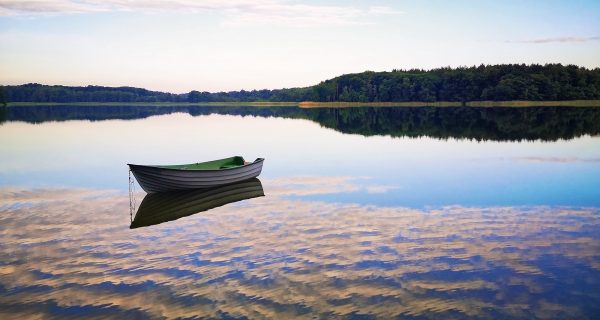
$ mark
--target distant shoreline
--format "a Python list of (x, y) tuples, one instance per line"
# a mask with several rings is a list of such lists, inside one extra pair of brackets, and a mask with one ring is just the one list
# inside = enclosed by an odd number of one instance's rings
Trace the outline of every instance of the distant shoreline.
[(71, 102), (67, 103), (49, 102), (45, 103), (39, 102), (16, 102), (8, 103), (6, 107), (17, 106), (53, 106), (57, 105), (86, 106), (138, 106), (142, 107), (146, 106), (183, 107), (187, 106), (234, 107), (289, 107), (312, 108), (339, 108), (362, 107), (508, 107), (512, 108), (531, 107), (600, 107), (600, 100), (570, 100), (566, 101), (481, 101), (455, 102), (448, 101), (432, 102), (421, 102), (417, 101), (413, 102), (314, 102), (310, 101), (300, 102), (200, 102), (196, 103), (182, 102), (83, 102)]
[(516, 101), (479, 101), (457, 102), (446, 101), (434, 102), (370, 102), (366, 103), (356, 102), (303, 102), (299, 103), (299, 107), (304, 108), (336, 108), (359, 107), (514, 107), (600, 107), (600, 100), (580, 100), (558, 101)]

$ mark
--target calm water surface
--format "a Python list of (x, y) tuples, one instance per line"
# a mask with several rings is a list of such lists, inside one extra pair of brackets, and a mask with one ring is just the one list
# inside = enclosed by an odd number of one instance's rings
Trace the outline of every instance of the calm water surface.
[[(552, 108), (509, 109), (433, 108), (306, 110), (295, 108), (71, 107), (10, 107), (0, 110), (0, 318), (254, 318), (524, 318), (596, 318), (600, 310), (600, 109)], [(147, 196), (137, 188), (135, 209), (130, 216), (126, 163), (154, 164), (185, 163), (238, 155), (267, 158), (260, 180), (223, 189), (162, 196)]]

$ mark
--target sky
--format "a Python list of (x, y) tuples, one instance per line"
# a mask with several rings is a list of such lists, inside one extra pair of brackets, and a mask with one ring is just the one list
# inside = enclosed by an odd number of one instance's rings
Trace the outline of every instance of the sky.
[(217, 0), (198, 1), (188, 0), (40, 0), (26, 1), (0, 0), (0, 85), (31, 83), (77, 85), (131, 86), (169, 92), (251, 90), (310, 86), (338, 75), (366, 71), (389, 71), (396, 69), (451, 67), (506, 63), (554, 63), (573, 64), (590, 68), (600, 67), (600, 0), (536, 1), (459, 0), (369, 1)]

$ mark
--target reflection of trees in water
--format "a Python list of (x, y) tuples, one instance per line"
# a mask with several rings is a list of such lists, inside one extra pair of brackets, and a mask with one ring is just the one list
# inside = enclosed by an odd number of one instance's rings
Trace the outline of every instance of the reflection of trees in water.
[(323, 125), (345, 133), (354, 133), (367, 136), (376, 135), (389, 135), (397, 137), (406, 136), (412, 137), (427, 136), (438, 138), (463, 138), (481, 140), (546, 140), (571, 139), (585, 134), (596, 135), (600, 133), (600, 109), (584, 108), (525, 108), (521, 109), (507, 108), (482, 108), (460, 107), (458, 108), (381, 108), (347, 109), (322, 109), (315, 120)]
[(41, 106), (39, 107), (10, 107), (4, 116), (0, 113), (0, 122), (3, 116), (8, 120), (17, 120), (37, 123), (47, 121), (83, 119), (88, 120), (127, 119), (138, 119), (156, 115), (167, 114), (179, 112), (188, 113), (194, 116), (214, 114), (223, 114), (266, 117), (276, 117), (312, 120), (326, 127), (345, 133), (361, 134), (366, 136), (381, 135), (417, 137), (425, 136), (443, 139), (451, 138), (485, 140), (547, 140), (570, 139), (584, 135), (600, 135), (600, 108), (543, 107), (527, 108), (485, 108), (463, 107), (441, 108), (432, 107), (406, 108), (381, 108), (305, 109), (290, 107), (234, 107), (164, 106)]
[(0, 124), (1, 124), (6, 121), (7, 115), (6, 107), (2, 106), (0, 106)]

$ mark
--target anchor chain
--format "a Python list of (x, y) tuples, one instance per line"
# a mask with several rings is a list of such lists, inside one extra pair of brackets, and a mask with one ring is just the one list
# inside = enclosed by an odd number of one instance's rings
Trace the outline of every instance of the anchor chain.
[(130, 217), (131, 223), (133, 220), (133, 215), (136, 209), (135, 188), (135, 180), (136, 179), (132, 178), (132, 172), (130, 168), (129, 170), (129, 201), (130, 213)]

